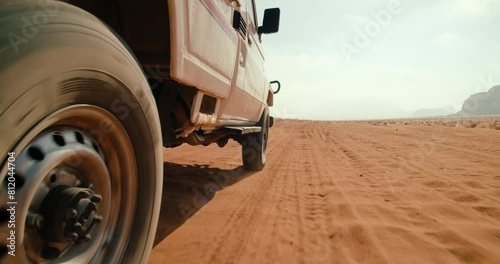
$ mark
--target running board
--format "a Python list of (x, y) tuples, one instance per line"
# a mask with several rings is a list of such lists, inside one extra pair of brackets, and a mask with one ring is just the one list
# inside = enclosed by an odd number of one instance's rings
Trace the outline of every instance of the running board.
[(243, 127), (237, 126), (226, 126), (224, 127), (223, 127), (219, 130), (216, 132), (223, 134), (230, 134), (243, 135), (247, 134), (258, 133), (262, 131), (262, 128), (258, 126), (247, 126)]

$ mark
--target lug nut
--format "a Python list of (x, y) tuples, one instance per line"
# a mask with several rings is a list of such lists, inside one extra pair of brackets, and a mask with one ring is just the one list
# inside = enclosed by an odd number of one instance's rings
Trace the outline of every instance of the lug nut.
[(72, 219), (76, 218), (78, 214), (77, 210), (75, 209), (68, 209), (67, 212), (67, 218)]
[(74, 226), (75, 229), (80, 232), (84, 231), (83, 227), (81, 223), (75, 223)]
[(89, 198), (90, 196), (90, 192), (86, 191), (83, 191), (78, 194), (82, 197), (80, 198)]
[(96, 215), (94, 218), (94, 223), (97, 224), (102, 222), (103, 218), (100, 216)]
[(102, 196), (95, 194), (97, 195), (94, 195), (91, 199), (92, 202), (96, 203), (100, 203), (102, 200)]
[(92, 236), (88, 234), (86, 235), (82, 238), (82, 242), (87, 243), (85, 242), (89, 242), (92, 238)]
[(74, 233), (70, 233), (67, 237), (67, 241), (72, 244), (74, 244), (78, 238), (78, 234), (77, 234), (73, 232)]
[(27, 215), (26, 224), (28, 225), (39, 229), (43, 227), (44, 221), (44, 217), (38, 214), (30, 213)]

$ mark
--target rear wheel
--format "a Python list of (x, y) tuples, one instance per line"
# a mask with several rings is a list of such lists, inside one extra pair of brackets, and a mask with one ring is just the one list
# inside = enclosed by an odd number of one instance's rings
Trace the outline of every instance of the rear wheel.
[[(146, 263), (153, 243), (161, 201), (162, 163), (161, 133), (155, 102), (140, 68), (124, 46), (99, 20), (75, 7), (55, 1), (11, 1), (11, 5), (0, 7), (0, 31), (16, 34), (27, 41), (13, 42), (0, 41), (0, 159), (0, 236), (6, 238), (15, 231), (15, 242), (0, 241), (0, 262), (12, 260), (16, 263)], [(8, 225), (12, 217), (9, 202), (15, 202), (15, 226)], [(32, 21), (33, 28), (26, 29), (26, 21)], [(15, 249), (15, 257), (8, 256)], [(34, 24), (41, 21), (45, 24)]]
[(254, 171), (261, 171), (265, 167), (266, 161), (267, 144), (268, 140), (269, 130), (269, 125), (270, 121), (269, 112), (268, 108), (266, 107), (260, 120), (258, 124), (262, 129), (261, 132), (248, 135), (241, 141), (242, 149), (242, 157), (245, 170)]

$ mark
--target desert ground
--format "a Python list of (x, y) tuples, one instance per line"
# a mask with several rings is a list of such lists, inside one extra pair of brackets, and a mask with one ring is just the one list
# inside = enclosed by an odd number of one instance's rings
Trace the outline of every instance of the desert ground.
[(154, 248), (150, 259), (151, 263), (416, 263), (500, 263), (500, 118), (489, 117), (468, 119), (445, 119), (351, 122), (326, 122), (277, 120), (271, 131), (266, 168), (257, 174), (242, 171), (240, 146), (233, 141), (222, 150), (216, 146), (200, 147), (183, 146), (178, 149), (164, 149), (165, 171), (162, 209)]

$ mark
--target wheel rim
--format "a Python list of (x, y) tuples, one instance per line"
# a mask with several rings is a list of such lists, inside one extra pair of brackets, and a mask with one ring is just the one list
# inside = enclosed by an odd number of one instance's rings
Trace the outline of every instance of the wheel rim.
[[(102, 108), (89, 105), (74, 105), (58, 110), (40, 122), (30, 130), (16, 146), (15, 176), (16, 225), (14, 229), (8, 227), (9, 212), (4, 208), (0, 208), (0, 234), (7, 234), (13, 229), (16, 234), (16, 259), (20, 262), (31, 262), (54, 261), (60, 263), (87, 263), (119, 258), (126, 248), (135, 212), (137, 193), (137, 181), (136, 162), (131, 142), (125, 130), (114, 116)], [(0, 203), (4, 206), (9, 200), (8, 187), (7, 163), (1, 169)]]

